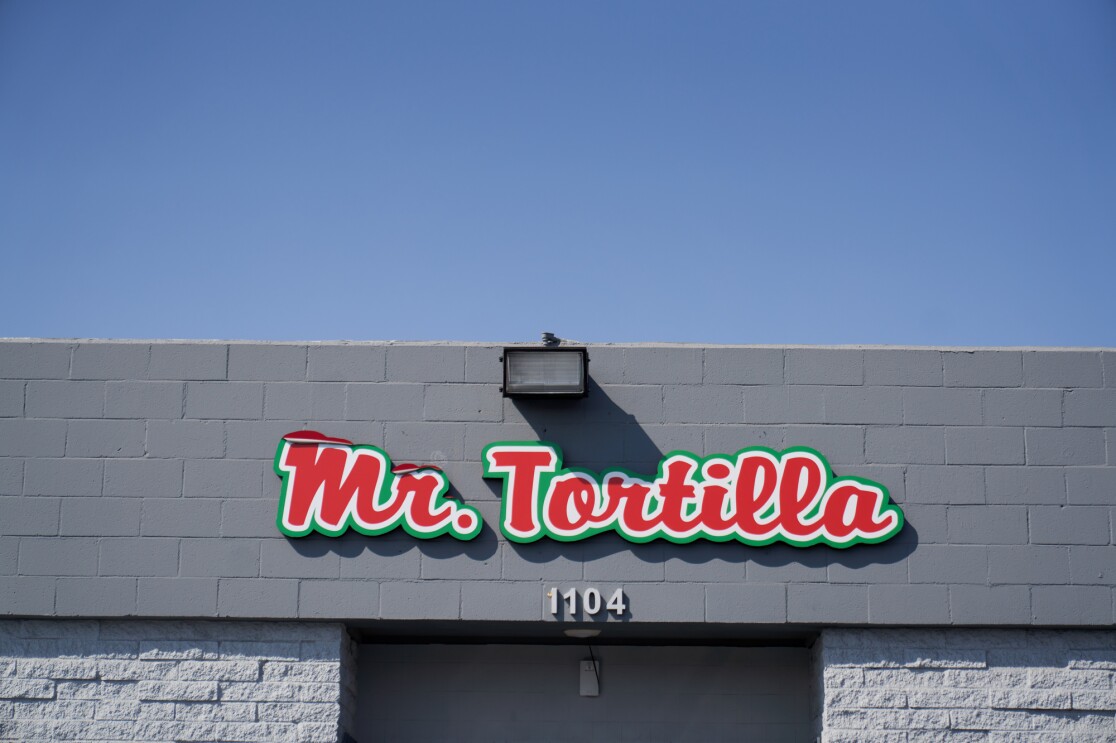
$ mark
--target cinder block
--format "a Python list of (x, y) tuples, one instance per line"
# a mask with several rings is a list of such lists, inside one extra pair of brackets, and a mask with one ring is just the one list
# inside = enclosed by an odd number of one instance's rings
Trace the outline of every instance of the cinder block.
[(946, 461), (951, 464), (1023, 464), (1025, 460), (1024, 435), (1022, 428), (986, 427), (951, 427), (945, 429), (946, 451)]
[(943, 386), (943, 367), (941, 352), (933, 350), (912, 350), (886, 349), (886, 350), (864, 350), (865, 385), (887, 385), (916, 387), (929, 386)]
[(1105, 463), (1105, 438), (1103, 429), (1085, 428), (1028, 428), (1025, 433), (1026, 443), (1027, 463), (1033, 465), (1100, 465)]
[(65, 449), (67, 421), (62, 420), (0, 419), (0, 450), (8, 457), (21, 456), (42, 457), (63, 456)]
[(950, 542), (956, 544), (992, 545), (997, 544), (1028, 544), (1027, 508), (1019, 506), (951, 506), (947, 513)]
[[(22, 417), (24, 413), (24, 402), (26, 382), (19, 380), (0, 380), (0, 417)], [(2, 352), (2, 346), (0, 346), (0, 352)]]
[(39, 341), (31, 343), (0, 341), (0, 378), (13, 379), (64, 379), (69, 376), (72, 344), (54, 343)]
[(19, 551), (19, 572), (23, 575), (66, 576), (96, 576), (98, 547), (96, 538), (84, 538), (32, 537), (21, 539)]
[(1082, 586), (1050, 585), (1048, 586), (1034, 586), (1031, 591), (1032, 615), (1036, 624), (1071, 625), (1094, 625), (1110, 628), (1113, 620), (1112, 588), (1105, 586)]
[[(286, 420), (282, 421), (229, 421), (224, 424), (227, 434), (225, 444), (225, 456), (231, 459), (260, 460), (273, 461), (283, 436), (292, 432), (305, 429), (307, 424), (297, 420)], [(314, 430), (326, 429), (322, 433), (346, 438), (335, 422), (327, 425), (319, 426)], [(358, 439), (356, 443), (371, 443)]]
[(180, 576), (187, 577), (249, 578), (260, 575), (260, 541), (246, 538), (231, 539), (221, 538), (190, 538), (182, 540), (180, 548)]
[(142, 379), (147, 376), (150, 351), (150, 345), (143, 343), (116, 343), (94, 342), (78, 344), (74, 349), (70, 374), (71, 379), (87, 379), (100, 380), (119, 379)]
[(419, 541), (408, 537), (396, 539), (385, 537), (372, 539), (356, 534), (335, 540), (340, 558), (340, 575), (342, 579), (410, 580), (420, 578), (420, 546)]
[(101, 382), (54, 380), (33, 380), (26, 383), (26, 416), (36, 418), (98, 418), (102, 416), (105, 398), (105, 384)]
[(705, 588), (702, 584), (690, 583), (671, 584), (659, 583), (634, 583), (623, 586), (628, 613), (634, 620), (652, 622), (703, 622), (705, 618)]
[(24, 467), (23, 459), (3, 457), (0, 461), (0, 495), (17, 495), (23, 493)]
[(798, 386), (791, 387), (775, 386), (773, 387), (748, 387), (744, 389), (744, 401), (745, 423), (773, 423), (777, 424), (800, 423), (825, 423), (824, 387)]
[(487, 581), (471, 581), (463, 584), (461, 590), (461, 619), (467, 620), (534, 621), (543, 619), (543, 589), (536, 583), (491, 582)]
[(915, 624), (940, 625), (949, 623), (949, 604), (947, 587), (942, 585), (873, 584), (868, 587), (869, 619), (874, 624)]
[(503, 398), (503, 420), (504, 424), (567, 425), (591, 426), (598, 423), (623, 423), (650, 424), (663, 422), (663, 387), (655, 385), (609, 385), (602, 387), (591, 388), (587, 397), (573, 401), (567, 400), (542, 400), (511, 398)]
[[(732, 454), (746, 447), (755, 446), (763, 446), (777, 450), (800, 443), (796, 429), (786, 429), (781, 426), (722, 425), (706, 428), (704, 432), (704, 451), (706, 455), (718, 453), (723, 454)], [(819, 426), (815, 428), (804, 426), (801, 445), (812, 445), (804, 442), (811, 439), (825, 444), (831, 436), (826, 431), (837, 430), (842, 432), (832, 437), (842, 442), (839, 448), (843, 450), (853, 445), (851, 440), (853, 436), (846, 427)], [(828, 455), (828, 450), (821, 450)]]
[(93, 496), (102, 494), (104, 459), (52, 458), (50, 459), (28, 459), (24, 468), (24, 494), (31, 495), (66, 496)]
[(650, 432), (667, 436), (678, 433), (675, 426), (669, 427), (672, 431), (665, 431), (659, 426), (640, 427), (627, 425), (603, 424), (588, 428), (581, 426), (553, 426), (543, 427), (534, 438), (545, 440), (559, 446), (564, 457), (564, 466), (589, 466), (593, 465), (612, 466), (621, 463), (625, 455), (628, 434), (634, 435), (633, 445), (644, 444), (643, 451), (657, 449), (649, 436)]
[[(674, 347), (625, 347), (624, 351), (623, 368), (623, 383), (628, 384), (697, 384), (702, 381), (703, 371), (703, 350), (698, 348)], [(594, 375), (596, 368), (591, 361), (590, 375)], [(600, 379), (598, 383), (606, 383)]]
[(747, 566), (747, 578), (749, 583), (800, 583), (823, 582), (828, 581), (827, 572), (829, 555), (819, 550), (805, 550), (782, 544), (774, 544), (749, 553), (750, 561)]
[(608, 344), (595, 344), (588, 347), (588, 352), (590, 368), (589, 373), (590, 379), (600, 385), (624, 383), (625, 361), (625, 347)]
[(63, 498), (61, 513), (61, 534), (65, 536), (93, 536), (102, 537), (139, 535), (140, 504), (133, 498), (88, 497)]
[(860, 350), (826, 349), (787, 349), (785, 353), (785, 379), (787, 384), (796, 385), (860, 385), (864, 383), (864, 353)]
[(756, 385), (777, 385), (783, 383), (784, 355), (783, 349), (777, 348), (706, 348), (704, 354), (704, 384)]
[(1111, 586), (1116, 575), (1116, 560), (1113, 560), (1113, 551), (1111, 546), (1100, 546), (1094, 547), (1081, 546), (1069, 548), (1071, 581), (1074, 584)]
[(142, 577), (138, 579), (137, 596), (137, 610), (141, 616), (186, 617), (209, 617), (217, 615), (218, 580), (213, 578)]
[(159, 458), (211, 458), (225, 456), (225, 424), (220, 421), (168, 421), (152, 420), (147, 425), (147, 446), (148, 456)]
[(361, 420), (330, 422), (325, 426), (330, 435), (340, 437), (361, 445), (372, 445), (384, 448), (384, 423), (373, 419), (368, 420)]
[(1103, 387), (1103, 374), (1100, 353), (1094, 352), (1047, 351), (1023, 352), (1024, 384), (1029, 387), (1064, 388)]
[(380, 585), (380, 616), (384, 619), (458, 619), (460, 614), (460, 583), (452, 581), (438, 581), (410, 582), (396, 581)]
[(496, 421), (502, 419), (503, 399), (498, 391), (489, 385), (462, 385), (445, 384), (441, 385), (427, 385), (425, 389), (423, 409), (423, 420), (438, 421)]
[(448, 383), (465, 381), (465, 351), (463, 347), (451, 345), (395, 345), (387, 347), (386, 360), (387, 380), (394, 382), (413, 382)]
[(136, 614), (136, 579), (125, 577), (86, 577), (82, 578), (58, 578), (55, 613), (62, 616), (123, 616)]
[(1062, 422), (1062, 391), (1050, 389), (1021, 389), (1004, 388), (984, 390), (984, 420), (986, 424), (1000, 426), (1060, 426)]
[[(280, 533), (276, 525), (278, 501), (266, 499), (251, 500), (245, 499), (228, 500), (220, 502), (220, 537), (279, 537)], [(208, 499), (184, 499), (191, 503), (208, 503)], [(214, 536), (211, 532), (193, 536)]]
[(223, 616), (268, 618), (297, 616), (298, 600), (298, 581), (293, 579), (239, 578), (220, 578), (218, 590), (218, 615)]
[(183, 465), (181, 460), (161, 459), (109, 459), (104, 462), (104, 495), (109, 496), (176, 498), (182, 495)]
[(1110, 543), (1109, 513), (1107, 508), (1086, 506), (1033, 506), (1029, 508), (1030, 516), (1030, 541), (1036, 544), (1074, 545), (1102, 545)]
[(464, 381), (468, 383), (493, 384), (498, 385), (503, 381), (503, 365), (501, 359), (503, 352), (502, 347), (494, 346), (470, 346), (465, 348), (465, 374)]
[(304, 580), (300, 582), (298, 616), (307, 618), (356, 620), (377, 618), (379, 609), (379, 584), (373, 581), (359, 580)]
[[(214, 498), (168, 498), (146, 497), (143, 502), (141, 525), (141, 533), (145, 536), (206, 537), (215, 537), (219, 535), (221, 515), (222, 500)], [(274, 516), (270, 521), (264, 523), (274, 530)], [(252, 500), (244, 503), (264, 503), (264, 501)], [(268, 503), (274, 510), (275, 502)]]
[(668, 423), (688, 423), (698, 421), (709, 424), (726, 423), (744, 423), (743, 395), (740, 387), (729, 385), (706, 385), (666, 385), (662, 389), (663, 420)]
[(906, 560), (893, 548), (884, 547), (877, 550), (867, 551), (858, 551), (854, 550), (844, 551), (831, 558), (827, 571), (828, 581), (833, 584), (845, 583), (876, 584), (904, 583), (908, 581), (908, 568)]
[(1065, 471), (1065, 477), (1068, 494), (1068, 503), (1076, 505), (1110, 505), (1116, 503), (1116, 467), (1090, 467), (1086, 468), (1070, 468)]
[(147, 378), (159, 380), (223, 380), (227, 378), (228, 345), (223, 344), (195, 343), (186, 344), (166, 343), (152, 344)]
[(48, 615), (54, 613), (56, 579), (52, 577), (14, 577), (0, 576), (0, 615), (16, 616), (21, 615)]
[[(466, 425), (461, 423), (407, 422), (390, 422), (385, 425), (385, 438), (386, 448), (393, 461), (421, 463), (438, 463), (448, 461), (460, 461), (467, 458), (464, 445)], [(469, 453), (470, 458), (479, 457), (481, 449)]]
[(386, 348), (382, 346), (370, 345), (311, 345), (308, 350), (308, 368), (307, 378), (312, 381), (369, 382), (379, 382), (386, 379), (385, 370)]
[(884, 387), (836, 387), (824, 389), (825, 418), (829, 423), (898, 424), (903, 422), (903, 405), (900, 388)]
[(787, 621), (794, 623), (812, 623), (817, 622), (829, 624), (865, 623), (869, 620), (869, 606), (868, 585), (791, 584), (787, 588)]
[(710, 584), (705, 587), (705, 621), (710, 622), (743, 623), (782, 623), (787, 622), (786, 586), (778, 584), (738, 583), (740, 584)]
[(948, 388), (907, 388), (902, 390), (904, 410), (904, 422), (909, 425), (980, 425), (982, 421), (982, 411), (981, 394), (979, 390)]
[(68, 424), (66, 454), (70, 457), (130, 457), (143, 456), (145, 452), (145, 425), (143, 421), (123, 420), (70, 420)]
[[(1116, 426), (1116, 389), (1093, 390), (1081, 389), (1065, 391), (1065, 404), (1064, 417), (1066, 426)], [(30, 382), (28, 392), (30, 404)]]
[(869, 427), (866, 433), (866, 457), (868, 462), (878, 463), (945, 464), (945, 437), (941, 428), (921, 426), (901, 426), (899, 427)]
[(255, 382), (192, 382), (187, 384), (185, 410), (185, 418), (226, 420), (235, 419), (245, 419), (252, 420), (261, 418), (263, 413), (263, 384)]
[(61, 499), (48, 497), (36, 496), (23, 497), (19, 496), (0, 496), (0, 534), (7, 535), (46, 536), (57, 535), (59, 531)]
[(344, 383), (310, 383), (292, 382), (290, 383), (269, 383), (265, 385), (264, 396), (264, 418), (287, 421), (310, 420), (340, 420), (344, 418), (346, 392)]
[(948, 387), (1017, 387), (1023, 384), (1022, 355), (1019, 351), (964, 351), (964, 352), (943, 352), (944, 384)]
[(987, 584), (989, 558), (987, 546), (943, 545), (920, 545), (918, 549), (909, 556), (908, 561), (911, 583), (959, 584), (966, 583)]
[[(821, 452), (831, 464), (860, 464), (865, 462), (865, 429), (859, 426), (790, 426), (785, 431), (785, 446), (806, 446)], [(742, 448), (742, 444), (736, 443), (736, 449)], [(722, 453), (734, 453), (734, 451)]]
[(262, 485), (264, 472), (270, 469), (266, 463), (252, 460), (186, 460), (184, 470), (184, 481), (183, 494), (187, 497), (212, 498), (257, 498), (262, 496)]
[(108, 418), (163, 419), (177, 419), (183, 416), (184, 385), (180, 382), (110, 381), (107, 384), (104, 416)]
[(665, 573), (663, 560), (664, 548), (662, 544), (655, 542), (637, 545), (629, 545), (630, 549), (615, 550), (619, 538), (606, 538), (602, 535), (595, 538), (594, 545), (595, 549), (586, 553), (583, 559), (585, 581), (600, 581), (604, 580), (628, 583), (639, 581), (664, 581)]
[(177, 539), (143, 538), (108, 538), (101, 541), (99, 555), (99, 574), (105, 576), (175, 576), (178, 571), (178, 561), (179, 543)]
[(985, 474), (987, 501), (993, 504), (1065, 504), (1065, 484), (1062, 468), (1024, 467), (987, 467)]
[(423, 579), (477, 580), (498, 579), (501, 575), (500, 550), (494, 540), (483, 539), (466, 543), (448, 540), (436, 540), (424, 543), (420, 546), (421, 558), (420, 574)]
[(228, 365), (228, 379), (233, 380), (288, 381), (305, 379), (307, 366), (307, 346), (291, 344), (231, 344), (229, 348)]
[(979, 467), (910, 465), (906, 472), (906, 502), (933, 504), (976, 504), (985, 502), (985, 470)]
[(989, 548), (989, 579), (992, 584), (1018, 584), (1027, 585), (1050, 584), (1066, 584), (1069, 579), (1069, 548), (1060, 546), (1056, 547), (1031, 544), (1024, 546), (994, 546)]
[(1105, 387), (1116, 387), (1116, 352), (1101, 352), (1101, 358), (1103, 370), (1104, 384)]
[(951, 585), (949, 588), (952, 623), (956, 625), (1025, 625), (1031, 623), (1030, 598), (1030, 588), (1026, 586), (1009, 585), (995, 586), (967, 585)]
[(347, 386), (347, 396), (345, 414), (347, 420), (384, 421), (389, 420), (418, 420), (423, 418), (423, 386), (415, 384), (373, 383), (369, 384), (351, 384)]
[(302, 540), (272, 539), (260, 543), (260, 575), (264, 577), (279, 578), (338, 578), (340, 571), (340, 559), (338, 554), (330, 549), (330, 540), (318, 539)]

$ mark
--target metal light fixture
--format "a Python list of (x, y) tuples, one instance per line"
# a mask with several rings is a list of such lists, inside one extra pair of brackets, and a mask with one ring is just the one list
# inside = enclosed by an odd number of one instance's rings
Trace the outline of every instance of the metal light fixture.
[(554, 340), (544, 347), (517, 347), (505, 348), (503, 356), (503, 396), (508, 397), (539, 398), (572, 398), (583, 397), (587, 394), (588, 364), (587, 350), (583, 347), (561, 347), (558, 340), (548, 333), (543, 336), (545, 342), (548, 336)]

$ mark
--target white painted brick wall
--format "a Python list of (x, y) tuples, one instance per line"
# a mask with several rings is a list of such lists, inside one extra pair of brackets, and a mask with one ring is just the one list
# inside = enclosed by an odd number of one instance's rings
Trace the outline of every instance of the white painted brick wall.
[(823, 630), (820, 650), (823, 696), (824, 743), (914, 743), (918, 741), (1005, 743), (1068, 743), (1116, 741), (1116, 631), (1065, 631), (933, 629), (892, 630), (888, 629), (854, 630)]
[(350, 719), (353, 697), (352, 643), (342, 625), (283, 622), (91, 620), (0, 620), (0, 741), (104, 740), (153, 741), (257, 741), (333, 743), (340, 738), (344, 719)]

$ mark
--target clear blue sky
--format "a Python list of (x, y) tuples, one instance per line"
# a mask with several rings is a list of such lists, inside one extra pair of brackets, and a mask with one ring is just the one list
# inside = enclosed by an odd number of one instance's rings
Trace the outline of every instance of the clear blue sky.
[(819, 343), (1116, 345), (1116, 4), (1107, 0), (947, 2), (367, 2), (49, 2), (0, 0), (0, 248), (3, 258), (0, 336), (163, 338), (533, 340), (542, 329), (584, 341), (684, 341), (722, 343)]

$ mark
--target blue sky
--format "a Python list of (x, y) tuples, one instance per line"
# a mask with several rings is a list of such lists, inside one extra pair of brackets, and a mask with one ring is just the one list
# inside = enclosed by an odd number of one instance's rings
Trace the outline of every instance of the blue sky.
[(583, 341), (1116, 346), (1116, 4), (1104, 1), (872, 2), (255, 2), (44, 2), (0, 1), (0, 244), (4, 265), (0, 336), (283, 339), (534, 340), (542, 329)]

